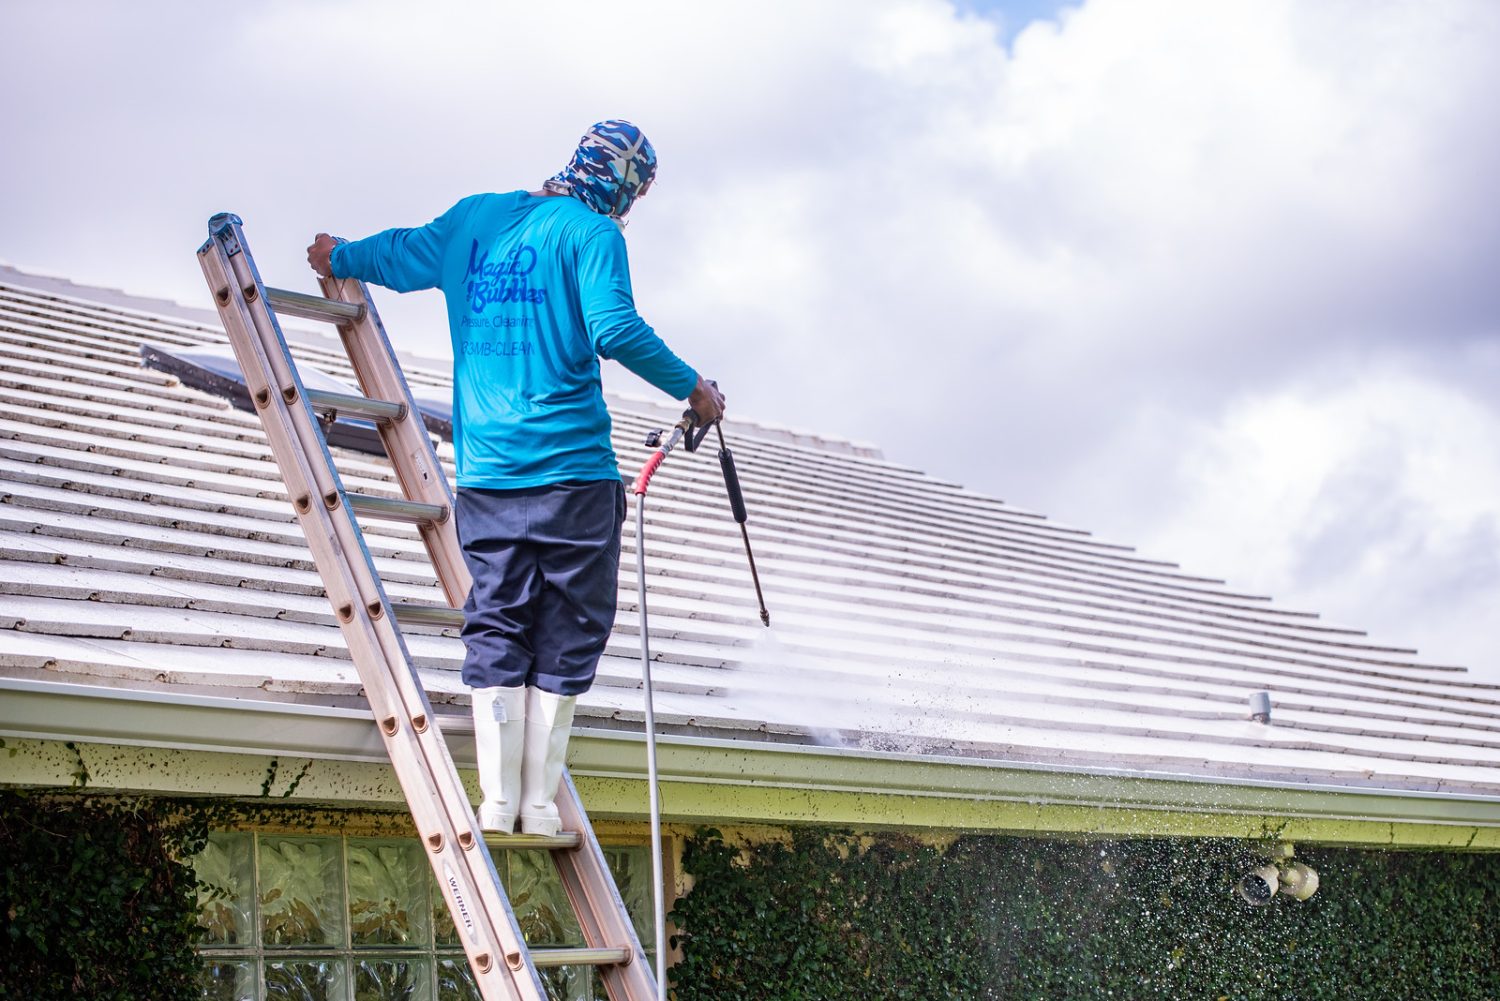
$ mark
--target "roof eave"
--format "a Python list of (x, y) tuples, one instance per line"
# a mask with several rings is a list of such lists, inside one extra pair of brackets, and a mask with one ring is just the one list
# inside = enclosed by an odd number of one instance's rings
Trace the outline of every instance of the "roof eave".
[[(663, 733), (658, 740), (665, 813), (678, 823), (823, 824), (947, 831), (1033, 832), (1090, 835), (1280, 836), (1303, 841), (1438, 847), (1500, 848), (1500, 796), (1343, 785), (1100, 770), (1095, 768), (822, 747)], [(27, 678), (0, 678), (0, 736), (191, 753), (306, 758), (388, 769), (385, 751), (367, 710), (273, 700), (125, 689)], [(569, 767), (596, 816), (638, 817), (646, 813), (644, 736), (636, 731), (583, 727), (575, 733)], [(458, 765), (472, 767), (472, 731), (467, 717), (438, 715)], [(354, 782), (362, 801), (400, 796)]]

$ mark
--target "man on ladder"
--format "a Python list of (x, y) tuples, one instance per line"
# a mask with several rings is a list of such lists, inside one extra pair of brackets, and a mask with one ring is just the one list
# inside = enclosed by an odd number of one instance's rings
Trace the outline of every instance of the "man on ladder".
[(465, 606), (463, 679), (471, 687), (482, 799), (478, 814), (483, 829), (512, 834), (518, 818), (523, 834), (558, 833), (557, 795), (577, 697), (589, 688), (614, 621), (624, 492), (610, 437), (611, 422), (603, 399), (598, 357), (616, 360), (675, 399), (686, 399), (702, 424), (722, 416), (724, 396), (673, 353), (635, 311), (622, 231), (626, 214), (651, 185), (657, 164), (652, 144), (629, 122), (609, 120), (587, 130), (570, 162), (538, 191), (471, 195), (422, 228), (388, 230), (357, 242), (341, 243), (321, 232), (308, 249), (308, 262), (319, 276), (352, 277), (403, 292), (436, 287), (445, 292), (454, 354), (454, 441), (457, 460), (457, 528), (474, 584)]

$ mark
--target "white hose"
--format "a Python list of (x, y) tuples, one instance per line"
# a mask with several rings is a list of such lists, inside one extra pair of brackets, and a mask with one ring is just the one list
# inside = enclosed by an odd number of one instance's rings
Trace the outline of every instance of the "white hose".
[(645, 566), (644, 515), (645, 493), (638, 494), (636, 534), (639, 627), (644, 689), (646, 739), (647, 743), (654, 923), (655, 927), (655, 966), (658, 1001), (667, 1001), (666, 982), (666, 949), (664, 885), (659, 788), (649, 645)]

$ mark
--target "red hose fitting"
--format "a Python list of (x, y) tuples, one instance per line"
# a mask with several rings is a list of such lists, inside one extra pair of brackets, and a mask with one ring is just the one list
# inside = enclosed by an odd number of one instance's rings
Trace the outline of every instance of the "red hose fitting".
[(666, 455), (665, 450), (657, 450), (647, 461), (643, 466), (634, 483), (632, 489), (633, 493), (638, 496), (645, 496), (648, 486), (651, 479), (664, 460)]

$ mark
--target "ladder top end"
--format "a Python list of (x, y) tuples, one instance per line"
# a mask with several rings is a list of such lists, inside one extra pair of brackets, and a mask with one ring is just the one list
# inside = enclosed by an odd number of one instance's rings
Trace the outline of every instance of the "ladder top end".
[(236, 214), (227, 212), (222, 212), (214, 215), (209, 219), (208, 226), (210, 233), (214, 233), (227, 226), (242, 226), (242, 220)]

